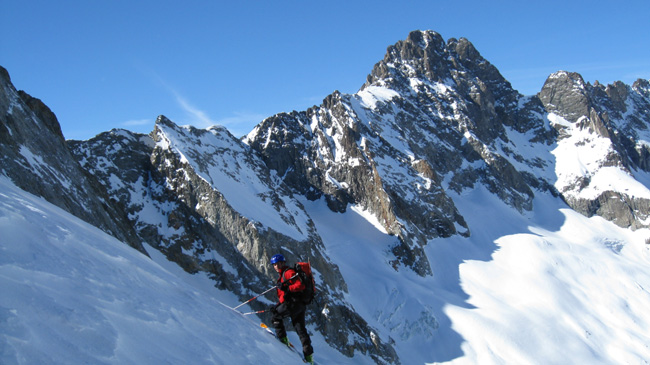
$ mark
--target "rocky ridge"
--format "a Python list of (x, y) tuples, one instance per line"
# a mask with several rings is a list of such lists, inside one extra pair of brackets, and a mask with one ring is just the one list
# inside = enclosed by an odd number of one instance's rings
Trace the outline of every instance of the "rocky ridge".
[(121, 206), (112, 199), (94, 177), (81, 167), (70, 152), (55, 114), (40, 100), (32, 97), (23, 91), (17, 91), (11, 82), (8, 72), (0, 66), (0, 173), (12, 180), (14, 184), (24, 190), (41, 197), (87, 222), (96, 226), (144, 253), (142, 243), (133, 230)]
[[(71, 147), (81, 164), (102, 182), (113, 196), (118, 197), (127, 210), (141, 238), (190, 272), (207, 271), (218, 288), (236, 293), (243, 301), (266, 290), (277, 275), (268, 263), (268, 258), (276, 252), (287, 252), (290, 260), (310, 260), (318, 277), (318, 307), (325, 308), (334, 315), (330, 319), (310, 312), (309, 319), (333, 346), (351, 357), (353, 349), (371, 354), (379, 362), (396, 362), (394, 349), (381, 342), (369, 343), (363, 334), (371, 331), (364, 319), (357, 315), (343, 299), (346, 289), (345, 282), (336, 265), (325, 255), (322, 242), (303, 206), (250, 149), (221, 126), (205, 130), (178, 126), (164, 116), (160, 116), (151, 135), (139, 135), (123, 130), (113, 130), (84, 142), (70, 141)], [(250, 304), (257, 310), (265, 309), (272, 303), (261, 300)], [(355, 340), (349, 344), (350, 334)]]
[[(556, 72), (548, 78), (539, 95), (559, 136), (556, 142), (560, 148), (585, 150), (583, 160), (577, 168), (559, 172), (555, 184), (565, 200), (573, 209), (587, 216), (599, 215), (623, 227), (639, 228), (648, 227), (650, 210), (650, 196), (633, 188), (637, 180), (643, 183), (648, 170), (649, 141), (648, 124), (650, 117), (650, 105), (648, 80), (637, 80), (631, 87), (620, 82), (607, 86), (586, 83), (578, 73)], [(568, 159), (566, 155), (557, 154), (557, 160), (561, 163)]]
[[(394, 267), (407, 266), (423, 276), (432, 273), (422, 249), (430, 239), (458, 234), (469, 235), (470, 231), (448, 192), (459, 192), (480, 182), (517, 210), (530, 210), (535, 190), (552, 190), (552, 184), (537, 178), (534, 170), (550, 166), (548, 161), (528, 161), (511, 145), (507, 129), (519, 134), (530, 134), (529, 140), (546, 145), (552, 142), (554, 131), (544, 123), (542, 105), (538, 101), (524, 98), (465, 39), (445, 41), (435, 32), (412, 32), (408, 39), (388, 48), (386, 57), (376, 65), (359, 92), (353, 95), (331, 94), (322, 104), (307, 111), (276, 115), (263, 121), (245, 139), (295, 192), (314, 198), (324, 194), (333, 210), (344, 211), (349, 204), (357, 204), (374, 213), (388, 233), (399, 237), (401, 243), (392, 249)], [(522, 161), (533, 171), (522, 171), (514, 167), (510, 160)]]

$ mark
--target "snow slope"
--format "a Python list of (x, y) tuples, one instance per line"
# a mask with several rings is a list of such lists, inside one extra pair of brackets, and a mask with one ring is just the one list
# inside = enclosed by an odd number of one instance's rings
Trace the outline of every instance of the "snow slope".
[[(196, 173), (216, 190), (225, 196), (227, 201), (236, 211), (254, 221), (260, 222), (275, 230), (298, 240), (304, 240), (309, 229), (307, 219), (302, 211), (293, 200), (278, 194), (278, 187), (268, 187), (272, 182), (271, 176), (265, 176), (266, 168), (261, 160), (248, 161), (248, 156), (245, 151), (245, 146), (234, 138), (222, 127), (217, 126), (204, 130), (191, 127), (178, 127), (170, 121), (157, 123), (157, 130), (160, 141), (156, 144), (164, 150), (171, 150), (180, 157), (181, 161), (189, 164)], [(282, 200), (275, 203), (273, 199)]]
[[(238, 304), (235, 295), (218, 291), (206, 277), (189, 275), (173, 264), (166, 261), (157, 251), (150, 249), (153, 260), (47, 202), (17, 188), (4, 178), (0, 178), (0, 326), (0, 364), (280, 364), (303, 363), (296, 355), (259, 327), (259, 319), (240, 316), (227, 307)], [(314, 346), (320, 359), (326, 363), (346, 363), (346, 359), (316, 338)]]
[[(396, 238), (379, 230), (366, 213), (354, 207), (344, 214), (330, 212), (324, 201), (303, 202), (324, 240), (328, 253), (340, 268), (350, 290), (346, 298), (376, 331), (367, 334), (393, 343), (403, 364), (445, 363), (464, 364), (647, 364), (650, 358), (650, 245), (644, 244), (649, 230), (626, 231), (600, 218), (587, 218), (570, 210), (557, 199), (542, 195), (537, 198), (534, 211), (524, 217), (481, 188), (454, 199), (472, 229), (472, 236), (433, 240), (426, 248), (434, 274), (423, 278), (407, 270), (395, 271), (387, 265), (391, 257), (388, 250)], [(216, 290), (206, 277), (185, 273), (154, 250), (150, 250), (153, 260), (54, 206), (19, 189), (4, 179), (0, 180), (0, 364), (40, 363), (137, 364), (281, 364), (301, 363), (299, 358), (258, 327), (259, 319), (239, 316), (226, 306), (239, 304), (234, 295)], [(312, 328), (316, 359), (322, 364), (371, 364), (371, 359), (357, 352), (351, 360), (331, 349)], [(327, 316), (327, 309), (311, 308)], [(293, 343), (299, 341), (291, 332)]]
[(388, 248), (395, 238), (385, 235), (364, 218), (363, 212), (331, 213), (322, 202), (304, 202), (335, 262), (339, 264), (350, 289), (348, 299), (384, 340), (393, 340), (404, 364), (441, 363), (482, 364), (647, 364), (650, 360), (650, 266), (650, 246), (643, 241), (650, 236), (647, 230), (632, 231), (621, 228), (599, 217), (587, 218), (569, 209), (557, 199), (542, 195), (534, 202), (535, 210), (526, 216), (521, 215), (486, 191), (479, 188), (464, 196), (453, 197), (472, 230), (471, 238), (455, 237), (432, 241), (426, 248), (434, 273), (433, 277), (420, 277), (408, 271), (396, 272), (387, 265), (389, 259)]

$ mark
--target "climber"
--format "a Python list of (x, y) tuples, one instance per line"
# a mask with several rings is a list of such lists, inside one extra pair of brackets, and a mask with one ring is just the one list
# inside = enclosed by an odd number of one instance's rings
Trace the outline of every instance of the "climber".
[(301, 299), (300, 293), (305, 290), (305, 286), (300, 280), (296, 272), (293, 268), (287, 266), (284, 256), (280, 254), (276, 254), (271, 259), (271, 263), (280, 276), (277, 281), (278, 285), (277, 291), (279, 302), (270, 309), (272, 316), (272, 323), (276, 331), (277, 338), (286, 345), (289, 346), (289, 342), (283, 320), (285, 317), (290, 317), (293, 325), (301, 341), (305, 360), (309, 363), (313, 363), (313, 349), (311, 345), (311, 340), (306, 328), (305, 319), (306, 306)]

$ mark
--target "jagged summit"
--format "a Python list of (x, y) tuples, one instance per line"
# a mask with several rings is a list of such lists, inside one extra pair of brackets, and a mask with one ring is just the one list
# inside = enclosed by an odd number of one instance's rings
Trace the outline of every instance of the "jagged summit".
[[(473, 87), (483, 91), (488, 89), (502, 98), (509, 94), (514, 98), (517, 94), (494, 66), (484, 59), (469, 40), (465, 38), (456, 39), (452, 38), (445, 43), (441, 35), (433, 31), (415, 31), (410, 33), (406, 40), (398, 42), (388, 48), (384, 59), (375, 65), (362, 89), (372, 85), (394, 88), (409, 86), (411, 79), (457, 86), (462, 93), (472, 92)], [(475, 78), (481, 81), (477, 84), (468, 82)]]
[(155, 124), (170, 125), (174, 125), (174, 123), (165, 116), (163, 115), (159, 115), (156, 119)]
[(642, 95), (646, 97), (650, 97), (650, 80), (642, 79), (638, 79), (638, 80), (634, 82), (632, 88), (637, 92)]
[(400, 41), (388, 48), (384, 59), (375, 65), (364, 86), (368, 86), (374, 84), (393, 81), (397, 84), (403, 84), (403, 79), (411, 77), (424, 78), (434, 81), (442, 81), (439, 76), (444, 74), (445, 63), (443, 61), (443, 57), (446, 51), (445, 43), (442, 38), (438, 33), (430, 31), (427, 32), (415, 31), (409, 34), (408, 38), (404, 41)]
[[(520, 96), (490, 63), (484, 60), (469, 41), (452, 39), (446, 45), (438, 33), (417, 31), (410, 34), (408, 39), (388, 48), (385, 58), (375, 66), (367, 81), (358, 93), (351, 95), (335, 93), (327, 97), (321, 106), (302, 113), (280, 114), (264, 121), (243, 140), (260, 153), (268, 166), (275, 170), (296, 193), (307, 194), (313, 199), (324, 195), (333, 210), (345, 211), (348, 205), (359, 205), (375, 214), (386, 231), (399, 237), (402, 243), (393, 248), (394, 265), (404, 264), (422, 275), (430, 273), (426, 260), (422, 260), (421, 248), (433, 237), (448, 237), (455, 234), (470, 235), (469, 230), (446, 190), (462, 190), (480, 181), (517, 209), (529, 209), (534, 194), (522, 175), (501, 154), (492, 152), (498, 144), (509, 140), (505, 126), (512, 125), (519, 129), (534, 130), (537, 137), (546, 135), (548, 130), (540, 119), (529, 117), (519, 110)], [(536, 182), (536, 187), (549, 185)], [(394, 166), (402, 166), (396, 172)]]
[(587, 85), (581, 75), (575, 72), (559, 71), (550, 75), (547, 79), (539, 95), (548, 112), (559, 113), (566, 119), (572, 122), (576, 122), (580, 118), (589, 114), (589, 102), (587, 94)]

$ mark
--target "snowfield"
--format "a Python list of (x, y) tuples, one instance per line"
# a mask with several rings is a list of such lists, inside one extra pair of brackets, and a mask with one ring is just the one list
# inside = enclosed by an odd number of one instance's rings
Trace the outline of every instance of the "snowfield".
[[(0, 364), (283, 364), (302, 363), (299, 357), (259, 327), (260, 319), (240, 316), (227, 307), (239, 304), (235, 295), (215, 289), (207, 276), (187, 274), (155, 250), (149, 248), (153, 260), (42, 199), (18, 189), (4, 178), (0, 178), (0, 293)], [(333, 361), (325, 363), (344, 363), (347, 359), (316, 339), (314, 343), (321, 358)], [(293, 342), (299, 343), (299, 339), (290, 337)]]
[[(329, 255), (339, 266), (349, 288), (348, 300), (376, 331), (368, 334), (393, 343), (403, 364), (447, 363), (462, 364), (647, 364), (650, 358), (650, 248), (644, 241), (650, 236), (649, 230), (628, 231), (598, 217), (587, 218), (570, 210), (558, 200), (544, 194), (535, 199), (535, 211), (521, 215), (479, 187), (468, 194), (453, 197), (473, 233), (470, 238), (456, 237), (431, 241), (426, 248), (435, 275), (423, 278), (400, 266), (397, 272), (390, 267), (388, 249), (396, 240), (383, 232), (357, 208), (342, 214), (330, 212), (323, 201), (303, 202), (322, 237)], [(187, 274), (150, 248), (151, 259), (56, 207), (21, 190), (2, 177), (0, 187), (0, 364), (300, 364), (300, 359), (259, 327), (260, 318), (238, 315), (228, 308), (240, 303), (234, 295), (217, 290), (206, 276)], [(350, 360), (329, 347), (312, 327), (316, 361), (322, 364), (372, 364), (372, 360), (359, 352)], [(327, 314), (327, 308), (309, 308), (318, 313)], [(289, 334), (294, 343), (300, 343), (294, 333)]]

